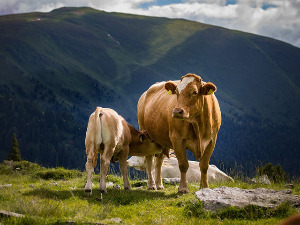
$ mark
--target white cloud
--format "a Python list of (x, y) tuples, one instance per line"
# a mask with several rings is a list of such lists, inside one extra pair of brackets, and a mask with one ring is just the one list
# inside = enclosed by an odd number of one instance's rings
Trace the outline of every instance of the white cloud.
[[(163, 0), (69, 0), (8, 0), (0, 0), (0, 14), (20, 13), (27, 12), (38, 11), (47, 12), (59, 7), (68, 6), (86, 6), (110, 12), (120, 12), (153, 16), (158, 16), (172, 18), (183, 18), (224, 27), (253, 33), (271, 37), (288, 42), (296, 46), (300, 47), (300, 0), (242, 0), (230, 1), (230, 4), (226, 4), (229, 0), (182, 0), (181, 3), (167, 4), (156, 4), (160, 2), (164, 3)], [(141, 8), (142, 3), (153, 3), (147, 8)]]

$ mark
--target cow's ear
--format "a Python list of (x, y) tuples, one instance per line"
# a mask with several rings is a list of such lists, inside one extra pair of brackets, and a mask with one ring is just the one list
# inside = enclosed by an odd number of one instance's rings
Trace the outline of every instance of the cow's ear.
[(147, 137), (146, 138), (146, 134), (142, 133), (141, 134), (140, 132), (139, 137), (140, 142), (145, 142)]
[(215, 93), (217, 89), (216, 87), (213, 83), (207, 82), (209, 83), (205, 83), (201, 88), (201, 94), (204, 95), (210, 95), (214, 93), (214, 91)]
[(165, 89), (169, 92), (167, 93), (171, 95), (172, 94), (176, 94), (176, 90), (177, 84), (173, 83), (175, 82), (169, 81), (165, 83)]

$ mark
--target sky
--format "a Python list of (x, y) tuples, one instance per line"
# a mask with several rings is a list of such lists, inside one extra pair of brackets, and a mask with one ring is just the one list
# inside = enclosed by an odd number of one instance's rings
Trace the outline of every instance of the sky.
[(29, 12), (48, 12), (56, 8), (65, 7), (78, 7), (85, 6), (109, 12), (118, 12), (151, 16), (174, 18), (181, 18), (219, 26), (231, 29), (243, 31), (270, 37), (287, 42), (295, 46), (300, 47), (300, 0), (37, 0), (0, 0), (0, 15), (24, 13)]

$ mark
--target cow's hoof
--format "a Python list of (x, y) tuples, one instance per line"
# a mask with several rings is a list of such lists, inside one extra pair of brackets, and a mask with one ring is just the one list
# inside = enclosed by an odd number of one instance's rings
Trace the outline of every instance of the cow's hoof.
[(184, 194), (189, 193), (188, 189), (179, 189), (178, 192), (180, 194)]
[(107, 190), (105, 190), (99, 189), (100, 193), (103, 193), (101, 194), (106, 193), (107, 193)]
[(164, 186), (157, 186), (157, 190), (164, 190)]
[(92, 189), (85, 189), (85, 193), (90, 194), (88, 195), (92, 195)]
[(156, 187), (154, 185), (153, 187), (149, 187), (146, 189), (151, 190), (156, 190)]

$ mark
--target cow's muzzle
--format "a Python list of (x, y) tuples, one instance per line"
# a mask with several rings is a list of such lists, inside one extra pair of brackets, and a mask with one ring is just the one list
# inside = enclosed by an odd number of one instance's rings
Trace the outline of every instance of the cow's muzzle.
[(172, 117), (174, 118), (181, 119), (186, 119), (187, 117), (187, 116), (185, 112), (182, 108), (174, 108), (172, 113)]

